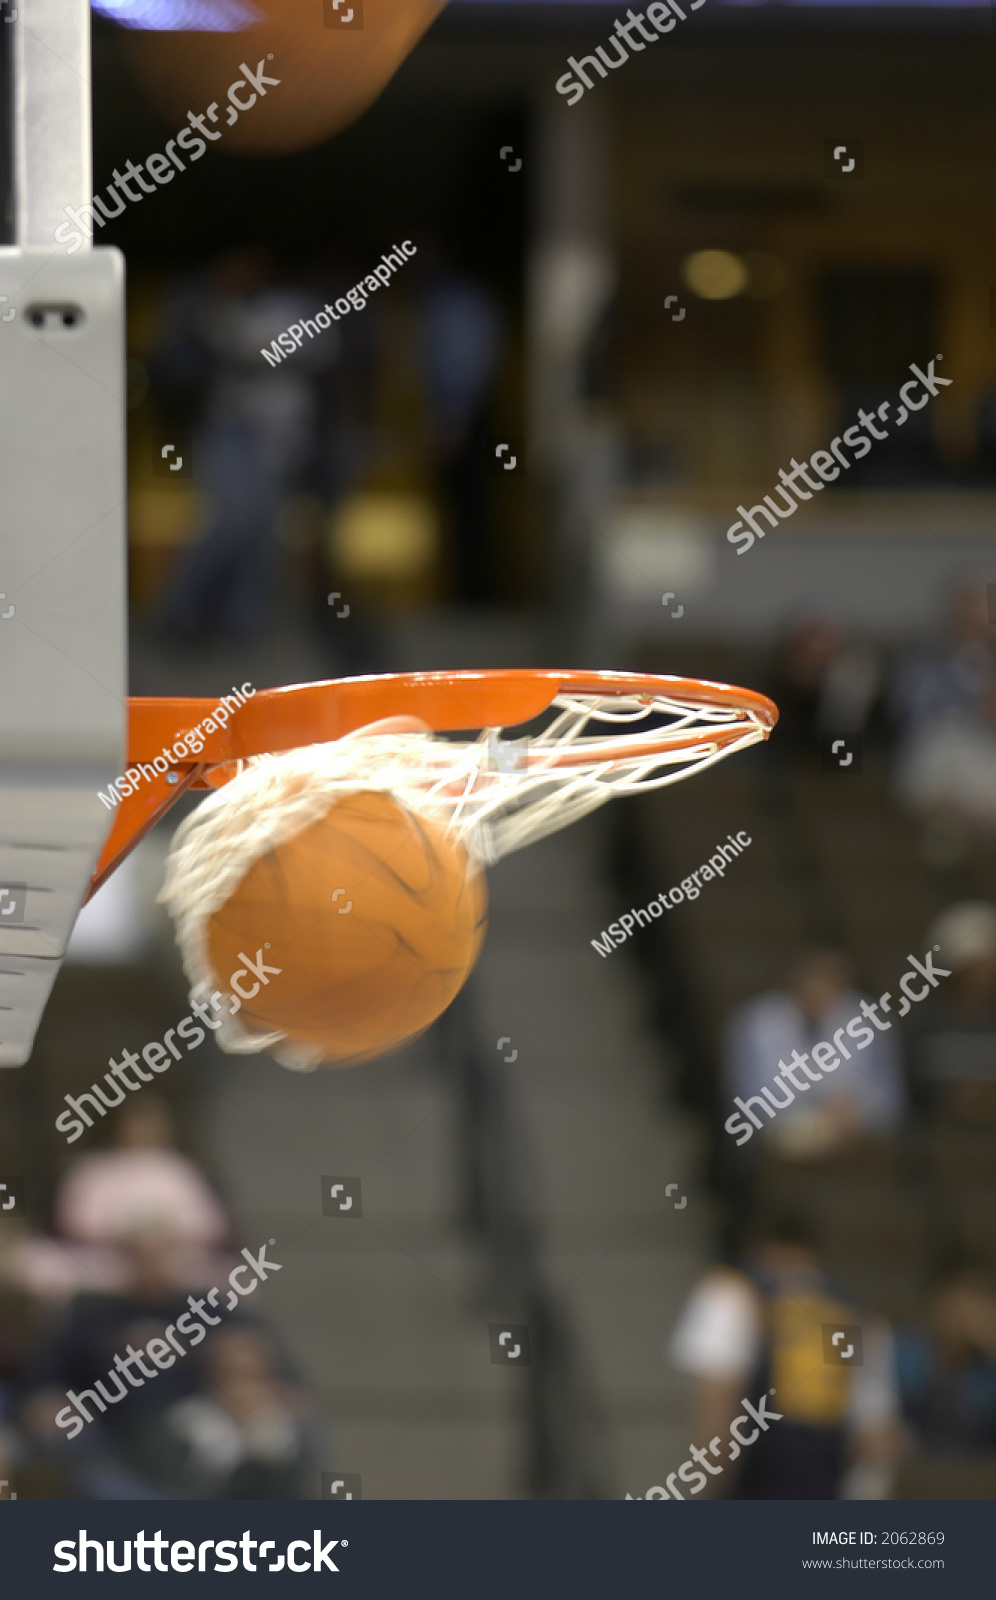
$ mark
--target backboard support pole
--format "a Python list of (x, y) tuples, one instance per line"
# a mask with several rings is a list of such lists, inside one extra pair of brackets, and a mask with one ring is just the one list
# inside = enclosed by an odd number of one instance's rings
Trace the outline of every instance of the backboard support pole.
[(111, 821), (97, 794), (121, 772), (125, 752), (127, 679), (124, 265), (120, 251), (83, 242), (72, 251), (54, 235), (67, 220), (66, 208), (88, 207), (91, 197), (90, 22), (88, 0), (17, 0), (15, 21), (0, 21), (12, 39), (6, 47), (12, 86), (13, 243), (0, 246), (0, 675), (0, 1066), (24, 1065)]

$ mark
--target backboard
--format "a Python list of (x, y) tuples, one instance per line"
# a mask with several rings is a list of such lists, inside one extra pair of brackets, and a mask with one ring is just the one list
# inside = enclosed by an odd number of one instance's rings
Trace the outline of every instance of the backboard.
[(89, 27), (88, 0), (18, 0), (15, 19), (4, 24), (9, 57), (13, 243), (0, 246), (0, 733), (0, 1066), (22, 1066), (28, 1055), (110, 821), (97, 793), (122, 770), (126, 727), (126, 545), (124, 303), (123, 259), (116, 249), (81, 247), (72, 256), (53, 237), (67, 206), (80, 207), (91, 197)]

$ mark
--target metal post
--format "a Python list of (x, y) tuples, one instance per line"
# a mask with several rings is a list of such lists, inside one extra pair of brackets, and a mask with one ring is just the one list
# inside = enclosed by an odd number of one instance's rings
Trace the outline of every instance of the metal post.
[(83, 242), (72, 252), (54, 237), (69, 208), (85, 207), (91, 198), (90, 143), (89, 11), (87, 0), (4, 0), (0, 20), (16, 8), (15, 21), (1, 20), (12, 83), (13, 243), (0, 246), (0, 1045), (0, 1066), (24, 1065), (113, 813), (98, 796), (123, 767), (126, 731), (126, 518), (123, 258), (117, 250)]
[(14, 36), (9, 18), (12, 9), (3, 0), (0, 4), (0, 246), (14, 243), (14, 219), (13, 128), (14, 124), (13, 81)]
[(90, 10), (88, 0), (10, 0), (18, 13), (15, 23), (5, 25), (14, 40), (15, 242), (22, 247), (52, 249), (54, 230), (65, 220), (64, 207), (68, 204), (77, 207), (90, 200), (92, 194), (90, 48)]

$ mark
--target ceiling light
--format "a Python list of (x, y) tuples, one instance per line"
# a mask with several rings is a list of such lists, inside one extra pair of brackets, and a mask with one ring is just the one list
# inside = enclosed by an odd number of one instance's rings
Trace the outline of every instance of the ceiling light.
[(711, 300), (723, 300), (732, 298), (743, 292), (749, 280), (748, 268), (740, 257), (724, 250), (707, 249), (694, 252), (684, 259), (681, 270), (684, 283), (699, 297)]

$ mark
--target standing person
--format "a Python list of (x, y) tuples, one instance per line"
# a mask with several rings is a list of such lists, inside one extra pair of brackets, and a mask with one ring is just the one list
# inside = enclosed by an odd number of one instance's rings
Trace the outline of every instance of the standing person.
[(419, 324), (419, 358), (430, 429), (430, 447), (436, 459), (438, 478), (447, 504), (459, 599), (467, 601), (488, 600), (494, 584), (489, 498), (489, 479), (494, 459), (494, 443), (489, 434), (489, 402), (502, 357), (504, 338), (503, 318), (495, 296), (484, 284), (444, 263), (429, 243), (420, 244), (417, 301)]
[[(339, 570), (339, 554), (330, 533), (339, 514), (353, 495), (362, 495), (366, 483), (377, 478), (389, 446), (390, 431), (382, 426), (378, 409), (383, 383), (383, 352), (391, 331), (385, 330), (383, 304), (379, 294), (372, 294), (361, 312), (343, 316), (333, 332), (340, 348), (335, 362), (316, 373), (316, 452), (308, 483), (320, 507), (325, 534), (316, 538), (310, 552), (315, 623), (333, 676), (382, 673), (402, 664), (395, 661), (387, 629), (368, 595), (351, 582), (351, 572)], [(319, 298), (333, 305), (361, 276), (359, 263), (330, 251), (317, 265), (313, 276)], [(342, 606), (348, 606), (348, 625), (344, 625)]]
[(274, 370), (260, 352), (291, 324), (313, 314), (315, 307), (300, 291), (278, 283), (272, 261), (265, 251), (240, 247), (223, 256), (205, 276), (186, 284), (167, 307), (165, 331), (150, 364), (154, 381), (163, 388), (198, 388), (203, 399), (192, 442), (193, 474), (205, 500), (205, 519), (193, 543), (185, 551), (162, 606), (162, 623), (169, 634), (191, 639), (216, 630), (233, 637), (249, 636), (263, 624), (272, 594), (277, 554), (277, 517), (294, 481), (314, 449), (315, 407), (311, 373), (337, 357), (340, 342), (334, 328), (301, 348)]
[(744, 1442), (732, 1481), (725, 1476), (719, 1491), (728, 1499), (886, 1499), (900, 1438), (891, 1333), (885, 1323), (862, 1315), (831, 1288), (821, 1265), (814, 1236), (802, 1218), (785, 1216), (753, 1231), (737, 1268), (712, 1268), (695, 1287), (672, 1334), (668, 1348), (673, 1365), (696, 1379), (696, 1438), (725, 1438), (745, 1396), (770, 1395), (766, 1408), (776, 1419), (748, 1445)]

